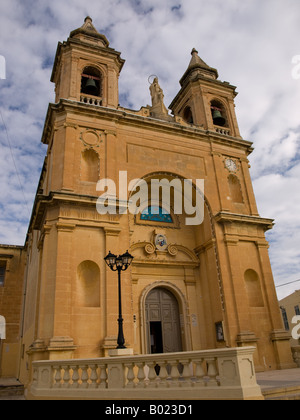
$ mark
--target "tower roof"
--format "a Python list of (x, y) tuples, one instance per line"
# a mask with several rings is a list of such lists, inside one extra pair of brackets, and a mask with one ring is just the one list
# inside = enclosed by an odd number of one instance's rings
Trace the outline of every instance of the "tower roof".
[(191, 53), (192, 57), (190, 61), (189, 65), (186, 71), (180, 81), (181, 87), (188, 80), (194, 80), (199, 76), (200, 76), (211, 79), (217, 79), (218, 77), (218, 71), (215, 69), (209, 66), (199, 57), (198, 52), (194, 47)]
[(87, 16), (85, 19), (84, 23), (80, 28), (73, 30), (70, 34), (70, 38), (82, 38), (82, 36), (86, 36), (87, 35), (92, 38), (96, 38), (97, 40), (101, 40), (104, 47), (108, 47), (109, 46), (109, 42), (105, 36), (105, 35), (99, 33), (93, 24), (92, 21), (91, 17)]

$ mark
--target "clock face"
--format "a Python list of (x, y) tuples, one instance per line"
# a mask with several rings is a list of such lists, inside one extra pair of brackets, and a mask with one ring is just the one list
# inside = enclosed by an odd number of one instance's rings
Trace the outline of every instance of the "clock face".
[(237, 166), (234, 160), (232, 159), (226, 159), (225, 164), (227, 169), (231, 171), (236, 171), (237, 167)]

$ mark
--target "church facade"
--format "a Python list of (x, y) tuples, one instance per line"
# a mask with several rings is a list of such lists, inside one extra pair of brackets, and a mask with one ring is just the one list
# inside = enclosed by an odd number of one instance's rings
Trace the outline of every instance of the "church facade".
[[(250, 176), (248, 156), (252, 151), (252, 143), (241, 138), (235, 113), (236, 87), (219, 80), (217, 70), (208, 66), (194, 49), (187, 69), (180, 81), (180, 90), (170, 105), (171, 115), (164, 104), (163, 92), (156, 77), (151, 82), (150, 91), (152, 104), (136, 111), (119, 106), (118, 81), (124, 62), (119, 52), (110, 47), (107, 39), (95, 29), (91, 19), (87, 17), (82, 27), (72, 32), (67, 41), (58, 44), (51, 80), (55, 84), (56, 100), (48, 109), (42, 139), (48, 149), (38, 188), (22, 258), (26, 259), (23, 284), (24, 296), (21, 306), (19, 348), (15, 355), (20, 378), (26, 381), (32, 360), (102, 357), (117, 346), (118, 276), (105, 265), (104, 257), (111, 251), (118, 256), (128, 250), (134, 258), (130, 268), (122, 274), (122, 301), (126, 346), (136, 354), (175, 352), (255, 345), (254, 359), (257, 371), (293, 367), (289, 336), (284, 329), (278, 304), (269, 258), (265, 232), (273, 226), (273, 220), (259, 217)], [(99, 211), (99, 199), (106, 191), (107, 203), (114, 203), (114, 211)], [(147, 198), (141, 196), (137, 181), (149, 187)], [(197, 180), (202, 180), (201, 201), (197, 202)], [(186, 203), (184, 189), (189, 185), (191, 192), (190, 202)], [(152, 185), (160, 185), (160, 192), (154, 201)], [(99, 187), (99, 180), (110, 180), (105, 188)], [(170, 206), (165, 205), (164, 194), (167, 190)], [(199, 208), (200, 220), (192, 219)], [(134, 201), (136, 211), (128, 211)], [(2, 365), (6, 356), (2, 351)]]

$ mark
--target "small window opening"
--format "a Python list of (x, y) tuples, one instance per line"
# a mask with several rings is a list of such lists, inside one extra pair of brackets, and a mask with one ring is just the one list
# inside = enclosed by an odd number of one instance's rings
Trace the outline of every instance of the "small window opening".
[(0, 287), (3, 286), (4, 286), (6, 270), (6, 262), (0, 262)]
[(284, 326), (286, 331), (289, 331), (289, 323), (287, 313), (285, 308), (284, 307), (280, 307), (281, 311), (284, 324)]

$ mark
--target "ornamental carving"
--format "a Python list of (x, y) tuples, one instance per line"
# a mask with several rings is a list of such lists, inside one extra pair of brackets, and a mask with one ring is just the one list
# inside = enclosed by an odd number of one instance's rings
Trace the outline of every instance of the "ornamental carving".
[(80, 139), (83, 143), (86, 148), (90, 148), (95, 149), (99, 148), (101, 143), (103, 143), (102, 135), (101, 133), (99, 134), (96, 130), (89, 129), (82, 131), (80, 134)]

